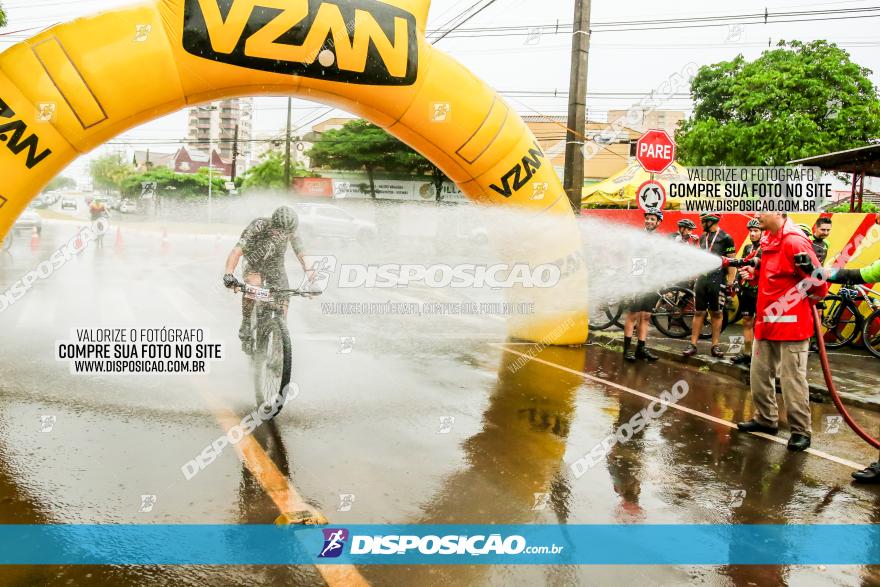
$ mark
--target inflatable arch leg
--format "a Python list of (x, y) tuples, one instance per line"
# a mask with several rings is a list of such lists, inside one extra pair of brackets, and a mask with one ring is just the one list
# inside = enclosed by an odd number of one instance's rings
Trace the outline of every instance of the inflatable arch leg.
[(373, 122), (410, 145), (441, 168), (474, 202), (519, 207), (554, 219), (552, 234), (521, 234), (510, 237), (530, 252), (531, 264), (558, 263), (563, 269), (563, 284), (549, 290), (510, 291), (509, 301), (534, 301), (537, 314), (517, 317), (511, 324), (511, 335), (548, 344), (583, 343), (588, 332), (583, 300), (586, 295), (586, 275), (576, 223), (556, 173), (521, 118), (499, 95), (454, 60), (423, 39), (430, 0), (161, 0), (57, 26), (0, 53), (0, 235), (6, 232), (27, 203), (71, 161), (132, 127), (191, 105), (228, 97), (255, 95), (294, 95), (344, 109)]

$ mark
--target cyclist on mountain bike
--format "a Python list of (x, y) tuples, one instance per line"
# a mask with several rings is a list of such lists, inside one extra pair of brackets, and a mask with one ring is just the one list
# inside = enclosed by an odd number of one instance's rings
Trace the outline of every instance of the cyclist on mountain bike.
[(682, 219), (677, 222), (678, 231), (670, 235), (672, 239), (676, 242), (695, 246), (699, 246), (699, 237), (692, 232), (697, 228), (695, 223), (688, 219)]
[[(720, 336), (723, 324), (723, 315), (727, 297), (731, 292), (736, 269), (725, 270), (721, 267), (698, 278), (695, 285), (695, 306), (696, 312), (693, 319), (691, 341), (682, 354), (686, 357), (694, 356), (698, 353), (697, 344), (708, 310), (711, 315), (712, 337), (711, 355), (717, 358), (723, 358), (724, 354), (719, 344)], [(700, 248), (719, 257), (733, 257), (735, 253), (735, 244), (733, 238), (719, 227), (720, 217), (710, 213), (702, 213), (700, 218), (704, 233), (700, 238)]]
[[(739, 279), (738, 283), (739, 293), (739, 305), (743, 326), (743, 333), (745, 341), (743, 351), (732, 359), (733, 364), (746, 365), (751, 364), (751, 354), (754, 337), (754, 324), (757, 301), (758, 284), (753, 284), (743, 279)], [(760, 222), (755, 218), (748, 222), (747, 227), (749, 231), (749, 241), (744, 248), (740, 258), (744, 259), (757, 256), (760, 248), (760, 240), (763, 233), (760, 226)]]
[[(243, 276), (245, 283), (265, 288), (288, 289), (289, 284), (284, 262), (288, 244), (292, 247), (309, 280), (313, 280), (312, 271), (306, 265), (303, 255), (303, 244), (297, 232), (299, 221), (298, 215), (291, 206), (282, 206), (276, 210), (270, 218), (257, 218), (250, 223), (229, 255), (223, 280), (224, 286), (235, 291), (238, 281), (234, 274), (240, 260), (244, 257)], [(243, 351), (248, 354), (252, 353), (254, 342), (251, 337), (251, 318), (255, 302), (243, 295), (242, 308), (242, 322), (239, 333)], [(284, 302), (285, 313), (288, 305)]]
[[(635, 296), (624, 302), (627, 307), (627, 312), (624, 327), (624, 360), (631, 362), (643, 358), (650, 362), (660, 359), (646, 348), (646, 342), (651, 314), (659, 298), (657, 291), (644, 294)], [(663, 212), (656, 208), (649, 208), (644, 215), (645, 231), (653, 234), (659, 227), (663, 219)], [(636, 350), (631, 349), (632, 338), (635, 330), (636, 322), (638, 322), (638, 340)]]

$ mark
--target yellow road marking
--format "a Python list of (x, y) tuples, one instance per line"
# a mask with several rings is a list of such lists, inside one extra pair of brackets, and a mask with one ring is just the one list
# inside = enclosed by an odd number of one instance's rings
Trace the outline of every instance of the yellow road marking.
[[(635, 395), (651, 401), (657, 401), (666, 406), (736, 430), (738, 426), (732, 422), (677, 404), (666, 402), (655, 396), (649, 395), (616, 383), (597, 377), (522, 353), (507, 347), (507, 343), (490, 343), (490, 345), (531, 360), (549, 366), (580, 376), (585, 379)], [(856, 470), (863, 470), (866, 466), (849, 460), (838, 457), (817, 449), (809, 448), (805, 452)], [(787, 441), (765, 433), (748, 433), (780, 444), (786, 445)]]
[[(323, 514), (308, 504), (286, 476), (281, 473), (273, 461), (252, 435), (246, 435), (234, 448), (243, 463), (257, 480), (282, 514), (301, 511), (308, 511), (317, 517), (324, 518)], [(369, 584), (354, 565), (314, 565), (329, 587), (369, 587)], [(228, 434), (231, 429), (240, 424), (241, 418), (219, 401), (213, 393), (202, 385), (198, 385), (198, 390), (205, 400), (224, 432)]]

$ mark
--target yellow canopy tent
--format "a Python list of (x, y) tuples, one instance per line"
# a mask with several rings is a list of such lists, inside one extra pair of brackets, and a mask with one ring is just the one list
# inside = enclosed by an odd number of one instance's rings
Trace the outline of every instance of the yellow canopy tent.
[[(651, 174), (644, 171), (638, 163), (633, 161), (627, 168), (603, 181), (583, 189), (582, 205), (584, 208), (607, 207), (634, 208), (638, 206), (636, 199), (636, 192), (643, 183), (651, 179)], [(688, 183), (688, 177), (686, 168), (674, 162), (664, 173), (655, 175), (654, 179), (658, 181), (668, 190), (671, 182)], [(679, 209), (680, 201), (676, 198), (667, 198), (666, 209)]]

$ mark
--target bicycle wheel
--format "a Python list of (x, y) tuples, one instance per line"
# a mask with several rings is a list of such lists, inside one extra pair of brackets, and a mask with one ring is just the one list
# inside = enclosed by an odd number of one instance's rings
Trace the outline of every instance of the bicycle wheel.
[(867, 349), (876, 357), (880, 358), (880, 310), (874, 310), (864, 321), (862, 331), (863, 341)]
[(825, 307), (822, 313), (822, 325), (825, 329), (823, 339), (827, 348), (835, 349), (840, 348), (850, 343), (859, 335), (862, 330), (861, 316), (852, 300), (836, 295), (829, 295), (824, 300)]
[(254, 351), (254, 383), (256, 399), (258, 406), (279, 406), (270, 413), (274, 419), (283, 407), (283, 403), (278, 396), (289, 386), (291, 377), (291, 343), (288, 329), (282, 318), (272, 317), (262, 323), (257, 329)]
[(601, 304), (591, 310), (589, 325), (590, 329), (599, 331), (609, 329), (615, 322), (615, 317), (610, 313), (608, 304)]
[(660, 291), (660, 297), (651, 315), (651, 323), (665, 336), (673, 338), (687, 338), (691, 333), (691, 326), (685, 322), (685, 312), (690, 308), (690, 317), (693, 318), (693, 293), (682, 287), (672, 287)]

